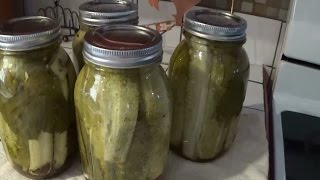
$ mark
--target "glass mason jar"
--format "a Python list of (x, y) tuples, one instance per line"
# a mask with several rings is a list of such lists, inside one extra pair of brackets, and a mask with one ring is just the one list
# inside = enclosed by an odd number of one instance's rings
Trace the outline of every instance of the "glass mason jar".
[(147, 28), (129, 25), (114, 25), (112, 26), (104, 26), (89, 32), (85, 35), (84, 52), (85, 65), (78, 76), (75, 89), (75, 100), (81, 158), (83, 170), (87, 179), (94, 180), (123, 180), (154, 180), (161, 176), (166, 161), (169, 148), (171, 120), (171, 97), (168, 91), (168, 83), (164, 70), (159, 66), (162, 59), (162, 39), (160, 33)]
[(211, 160), (215, 158), (230, 147), (235, 138), (240, 114), (245, 97), (249, 72), (249, 63), (247, 55), (242, 46), (245, 42), (245, 31), (247, 26), (245, 20), (237, 16), (222, 12), (211, 10), (199, 9), (201, 10), (192, 10), (187, 13), (184, 25), (184, 34), (185, 38), (178, 46), (174, 52), (170, 62), (169, 73), (169, 79), (172, 87), (173, 103), (173, 115), (171, 137), (171, 148), (176, 152), (184, 157), (193, 161), (204, 161)]
[(34, 17), (26, 17), (10, 20), (0, 28), (0, 133), (3, 145), (7, 158), (12, 164), (14, 168), (22, 174), (30, 178), (39, 179), (51, 177), (62, 172), (70, 162), (71, 155), (74, 151), (74, 147), (77, 145), (75, 113), (74, 107), (73, 94), (76, 77), (74, 67), (67, 53), (60, 46), (61, 41), (59, 24), (55, 20), (45, 17), (38, 16)]
[(79, 21), (80, 25), (80, 29), (77, 33), (74, 39), (73, 44), (73, 51), (74, 57), (79, 67), (75, 69), (81, 70), (85, 63), (83, 57), (82, 53), (84, 41), (84, 37), (87, 32), (97, 27), (104, 25), (120, 24), (137, 25), (139, 20), (138, 15), (138, 9), (136, 4), (130, 2), (124, 1), (102, 1), (98, 2), (90, 1), (91, 2), (86, 2), (79, 6), (80, 14), (80, 19)]

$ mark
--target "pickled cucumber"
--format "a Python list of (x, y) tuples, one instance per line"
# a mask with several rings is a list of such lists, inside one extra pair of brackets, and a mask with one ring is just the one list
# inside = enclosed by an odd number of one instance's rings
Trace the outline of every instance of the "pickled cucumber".
[[(30, 163), (29, 170), (30, 170), (32, 174), (34, 170), (35, 171), (40, 169), (46, 165), (50, 165), (52, 163), (53, 151), (53, 136), (51, 133), (41, 132), (39, 135), (38, 139), (34, 140), (29, 140), (29, 147), (30, 159)], [(51, 169), (47, 170), (49, 171)], [(48, 172), (44, 172), (47, 173), (49, 173)]]
[(77, 66), (76, 69), (80, 71), (84, 65), (85, 64), (84, 59), (82, 53), (82, 52), (84, 45), (84, 38), (86, 31), (81, 29), (77, 32), (77, 33), (74, 40), (72, 46), (74, 59), (76, 60), (78, 68)]
[(201, 135), (199, 138), (197, 149), (199, 159), (209, 159), (216, 156), (219, 152), (223, 139), (224, 130), (225, 132), (224, 124), (218, 120), (218, 114), (211, 109), (216, 109), (220, 102), (224, 93), (225, 89), (221, 86), (224, 80), (224, 68), (222, 63), (217, 56), (213, 55), (212, 60), (212, 64), (211, 66), (212, 72), (210, 76), (210, 82), (208, 87), (209, 91), (208, 92), (207, 105), (205, 109), (204, 119), (201, 131)]
[(102, 101), (98, 101), (100, 108), (98, 108), (108, 116), (102, 116), (102, 120), (104, 124), (105, 134), (106, 139), (105, 142), (104, 153), (104, 157), (105, 161), (116, 163), (122, 163), (126, 162), (126, 160), (136, 126), (138, 114), (139, 104), (139, 81), (136, 74), (132, 73), (113, 73), (104, 84), (103, 90), (109, 92), (107, 96), (100, 97)]
[(67, 158), (68, 152), (67, 140), (67, 136), (68, 132), (66, 131), (65, 131), (61, 133), (58, 132), (54, 133), (54, 142), (53, 140), (54, 146), (54, 152), (53, 156), (54, 164), (54, 168), (57, 169), (63, 166)]
[(183, 140), (184, 138), (183, 147), (183, 152), (186, 156), (191, 157), (197, 156), (196, 146), (198, 141), (201, 134), (201, 128), (203, 125), (205, 110), (207, 103), (208, 90), (211, 68), (211, 63), (210, 57), (212, 57), (212, 53), (209, 48), (203, 45), (194, 43), (190, 43), (189, 46), (190, 61), (189, 66), (189, 78), (187, 84), (185, 113), (187, 118), (185, 120), (184, 125), (184, 129)]
[(176, 61), (170, 61), (169, 72), (170, 79), (170, 83), (172, 90), (172, 94), (174, 98), (173, 105), (175, 113), (171, 114), (174, 121), (172, 121), (172, 128), (175, 131), (171, 131), (171, 136), (170, 141), (172, 146), (176, 147), (180, 146), (182, 142), (181, 139), (183, 138), (184, 122), (186, 117), (184, 111), (186, 95), (186, 91), (184, 91), (187, 87), (187, 82), (189, 77), (188, 73), (190, 58), (188, 53), (183, 53), (184, 50), (185, 52), (188, 48), (186, 41), (182, 41), (178, 46), (172, 56), (173, 59), (176, 59)]
[[(166, 162), (169, 147), (170, 135), (169, 137), (171, 126), (171, 103), (170, 101), (171, 97), (165, 82), (167, 78), (164, 71), (161, 67), (159, 70), (152, 71), (151, 73), (144, 73), (142, 69), (141, 76), (141, 90), (143, 94), (142, 100), (145, 111), (146, 122), (149, 126), (150, 132), (151, 132), (150, 137), (151, 144), (154, 144), (150, 148), (150, 157), (147, 161), (146, 168), (149, 168), (148, 177), (153, 180), (160, 176), (163, 171), (163, 166)], [(158, 98), (162, 100), (157, 101)], [(151, 81), (148, 79), (154, 79)], [(165, 133), (168, 136), (164, 136)], [(145, 74), (148, 74), (146, 77)], [(158, 96), (155, 95), (158, 94)]]

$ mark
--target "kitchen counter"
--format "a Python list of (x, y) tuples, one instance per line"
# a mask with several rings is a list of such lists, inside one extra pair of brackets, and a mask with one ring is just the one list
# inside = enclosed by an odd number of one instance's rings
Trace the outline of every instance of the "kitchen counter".
[[(183, 159), (171, 152), (169, 154), (168, 162), (164, 177), (164, 180), (267, 180), (268, 168), (268, 148), (265, 134), (264, 121), (264, 113), (260, 111), (244, 108), (242, 112), (237, 136), (235, 141), (230, 150), (226, 152), (223, 156), (209, 163), (194, 163)], [(2, 147), (0, 145), (0, 180), (28, 180), (15, 172), (5, 157)], [(60, 176), (53, 179), (57, 180), (85, 180), (82, 174), (78, 155), (72, 166), (64, 173)]]
[[(196, 163), (183, 159), (172, 152), (169, 153), (168, 163), (164, 175), (164, 180), (267, 180), (269, 163), (268, 160), (268, 145), (265, 128), (263, 102), (262, 77), (262, 66), (256, 65), (251, 65), (251, 72), (247, 95), (241, 115), (237, 136), (233, 145), (229, 151), (228, 151), (219, 158), (209, 163)], [(26, 179), (13, 170), (9, 163), (6, 159), (2, 147), (0, 145), (0, 180), (24, 180)], [(79, 159), (78, 155), (72, 166), (65, 173), (53, 179), (60, 180), (64, 179), (69, 180), (85, 180), (82, 174)], [(168, 59), (173, 51), (173, 48), (164, 47), (164, 55), (165, 59)], [(63, 43), (63, 46), (72, 58), (71, 42)], [(165, 61), (163, 65), (165, 70), (168, 66), (168, 61)]]

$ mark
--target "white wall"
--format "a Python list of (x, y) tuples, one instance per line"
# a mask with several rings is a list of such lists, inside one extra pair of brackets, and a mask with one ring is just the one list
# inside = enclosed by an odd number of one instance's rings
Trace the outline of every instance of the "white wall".
[[(279, 35), (281, 30), (281, 26), (282, 22), (275, 20), (245, 14), (237, 13), (240, 16), (247, 20), (248, 24), (247, 35), (247, 41), (244, 47), (249, 55), (250, 63), (258, 67), (262, 65), (267, 65), (276, 68), (278, 60), (280, 56), (279, 54), (283, 38), (279, 39)], [(148, 24), (163, 21), (173, 20), (174, 19), (172, 15), (175, 14), (176, 10), (174, 4), (170, 2), (166, 2), (160, 1), (159, 6), (160, 10), (158, 11), (149, 6), (148, 0), (139, 0), (139, 8), (140, 24)], [(172, 29), (174, 30), (168, 32), (163, 36), (164, 40), (164, 47), (168, 52), (173, 50), (180, 40), (180, 35), (181, 31), (179, 26)], [(49, 5), (53, 5), (53, 0), (26, 0), (26, 11), (28, 15), (34, 15), (40, 7), (45, 7)], [(61, 0), (60, 2), (63, 7), (67, 7), (74, 11), (78, 11), (78, 6), (84, 2), (89, 0)], [(169, 59), (170, 54), (165, 52), (165, 56)], [(285, 26), (282, 26), (282, 32), (285, 28)], [(168, 59), (164, 60), (168, 62)], [(258, 68), (257, 71), (261, 71)]]

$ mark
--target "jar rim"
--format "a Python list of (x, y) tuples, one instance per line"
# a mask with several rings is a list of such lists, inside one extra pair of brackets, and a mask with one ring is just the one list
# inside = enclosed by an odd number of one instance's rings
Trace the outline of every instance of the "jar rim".
[(247, 24), (246, 20), (236, 15), (227, 12), (203, 8), (201, 9), (191, 10), (187, 12), (185, 17), (183, 29), (196, 36), (207, 39), (221, 41), (238, 41), (242, 40), (246, 38), (246, 34)]
[(163, 53), (162, 46), (162, 36), (156, 31), (152, 29), (144, 27), (131, 25), (107, 25), (95, 29), (87, 33), (84, 38), (85, 39), (84, 44), (83, 55), (86, 60), (94, 64), (101, 66), (112, 68), (124, 69), (137, 68), (147, 66), (156, 63), (161, 62)]
[(58, 22), (52, 18), (41, 16), (31, 16), (27, 17), (15, 18), (8, 21), (1, 25), (0, 30), (0, 49), (8, 51), (23, 51), (36, 49), (44, 47), (49, 45), (60, 40), (61, 40), (60, 30), (60, 26)]
[(87, 25), (92, 26), (100, 26), (106, 24), (124, 24), (128, 23), (132, 21), (134, 22), (138, 22), (138, 8), (136, 4), (130, 2), (124, 1), (101, 1), (97, 2), (93, 1), (89, 1), (84, 3), (79, 6), (80, 16), (80, 22)]

